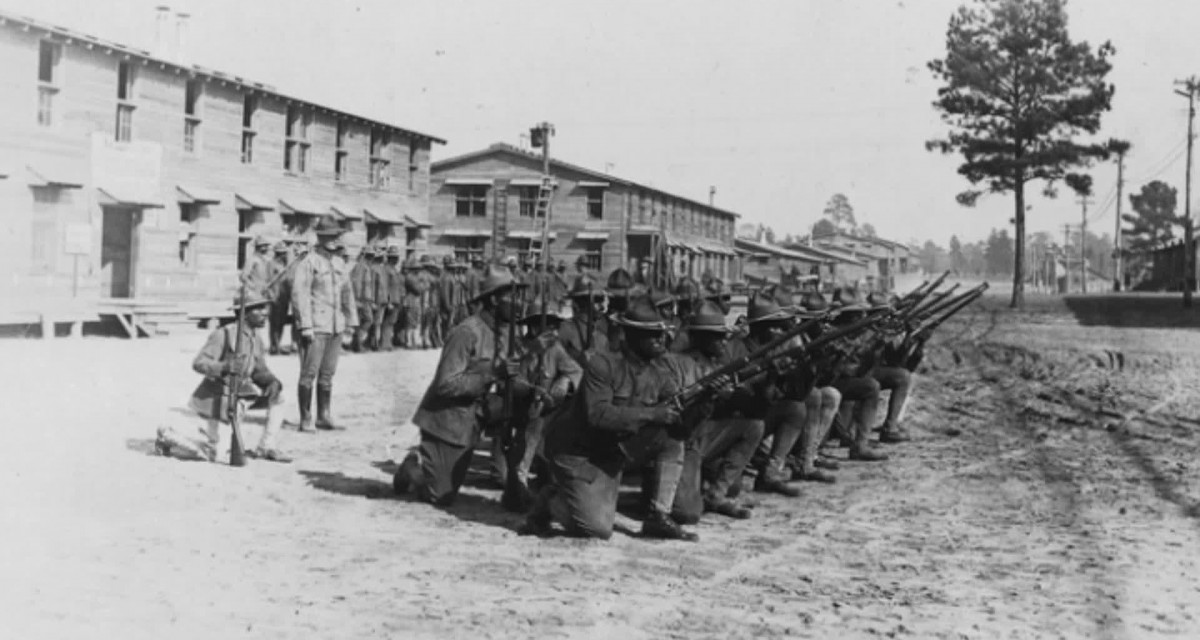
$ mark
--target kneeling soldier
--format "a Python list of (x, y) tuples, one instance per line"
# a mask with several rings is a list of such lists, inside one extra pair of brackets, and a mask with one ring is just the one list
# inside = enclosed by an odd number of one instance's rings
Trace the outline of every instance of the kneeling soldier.
[(513, 292), (516, 284), (511, 273), (502, 268), (490, 272), (482, 283), (479, 295), (472, 302), (481, 302), (480, 310), (453, 328), (441, 353), (436, 372), (412, 420), (420, 429), (421, 442), (419, 448), (409, 454), (394, 477), (394, 488), (399, 493), (413, 486), (421, 499), (439, 506), (449, 506), (457, 496), (464, 481), (483, 427), (482, 409), (487, 395), (496, 382), (516, 377), (519, 363), (507, 359), (507, 325), (515, 320), (516, 309)]
[[(189, 405), (205, 422), (196, 437), (180, 434), (170, 427), (162, 427), (158, 431), (155, 447), (160, 454), (190, 459), (201, 459), (217, 462), (228, 458), (230, 428), (221, 426), (229, 423), (231, 412), (265, 408), (267, 412), (266, 425), (256, 448), (247, 452), (248, 456), (276, 462), (292, 462), (290, 458), (274, 448), (274, 441), (283, 423), (283, 405), (282, 384), (267, 367), (265, 357), (266, 349), (257, 331), (266, 325), (271, 301), (260, 292), (247, 290), (244, 300), (236, 299), (232, 310), (244, 312), (240, 350), (234, 350), (238, 343), (238, 323), (230, 323), (212, 332), (193, 362), (193, 370), (206, 376), (192, 394)], [(236, 407), (229, 407), (228, 381), (236, 371), (240, 379)]]

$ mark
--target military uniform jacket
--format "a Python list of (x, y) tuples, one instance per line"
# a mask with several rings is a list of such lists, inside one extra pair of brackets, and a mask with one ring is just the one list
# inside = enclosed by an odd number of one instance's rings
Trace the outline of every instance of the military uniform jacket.
[(559, 340), (568, 354), (581, 366), (585, 366), (591, 354), (596, 352), (609, 351), (608, 342), (604, 328), (601, 322), (602, 318), (598, 316), (593, 327), (591, 350), (587, 349), (586, 339), (588, 322), (586, 318), (575, 316), (562, 322), (559, 331)]
[(348, 279), (334, 264), (332, 260), (314, 251), (305, 256), (297, 266), (293, 288), (293, 302), (295, 310), (295, 324), (299, 330), (311, 330), (316, 333), (338, 334), (349, 328), (358, 326), (357, 305)]
[(614, 472), (624, 463), (625, 458), (619, 446), (622, 440), (651, 424), (652, 407), (670, 399), (678, 390), (677, 382), (663, 365), (642, 360), (626, 348), (619, 352), (601, 352), (593, 356), (586, 366), (580, 389), (568, 409), (556, 415), (548, 429), (546, 439), (547, 456), (564, 455), (586, 457), (593, 465)]
[(478, 270), (473, 268), (467, 273), (466, 280), (466, 288), (468, 296), (468, 300), (472, 300), (479, 295), (482, 277)]
[(266, 294), (272, 301), (275, 308), (285, 310), (290, 303), (290, 295), (291, 277), (294, 272), (294, 265), (289, 266), (285, 260), (271, 259), (269, 267), (269, 272), (271, 285), (267, 289)]
[(405, 294), (405, 276), (398, 264), (394, 265), (388, 265), (386, 268), (387, 272), (388, 298), (390, 304), (395, 305), (403, 305)]
[(376, 305), (386, 305), (391, 302), (389, 286), (389, 267), (385, 262), (377, 261), (370, 265), (373, 275), (373, 299)]
[(542, 363), (540, 375), (537, 370), (538, 354), (532, 350), (527, 349), (522, 357), (520, 373), (525, 379), (546, 389), (561, 381), (565, 381), (577, 389), (582, 379), (584, 371), (583, 367), (571, 357), (559, 342), (555, 342), (546, 350), (541, 359)]
[(472, 446), (479, 436), (482, 401), (495, 380), (492, 371), (492, 362), (498, 353), (504, 357), (507, 347), (507, 332), (502, 326), (497, 343), (495, 322), (489, 313), (481, 312), (469, 317), (451, 329), (446, 339), (434, 377), (419, 405), (413, 421), (422, 431), (444, 441), (461, 446)]
[(439, 309), (443, 315), (450, 315), (454, 308), (457, 289), (455, 277), (449, 270), (442, 274), (437, 283), (439, 297)]
[(247, 289), (261, 293), (265, 293), (271, 280), (271, 273), (272, 269), (271, 264), (272, 260), (259, 254), (255, 254), (250, 256), (241, 274), (241, 281), (246, 284)]
[(355, 300), (361, 305), (369, 305), (375, 303), (375, 294), (376, 274), (371, 264), (365, 259), (360, 259), (355, 264), (350, 273)]
[[(231, 323), (213, 331), (193, 362), (193, 369), (206, 377), (191, 395), (189, 406), (202, 417), (224, 421), (228, 420), (226, 375), (224, 371), (224, 362), (233, 356), (237, 342), (237, 323)], [(274, 378), (265, 361), (265, 348), (259, 334), (248, 325), (243, 325), (240, 354), (249, 355), (247, 367), (240, 375), (239, 397), (255, 397), (259, 394), (253, 383), (265, 385)]]

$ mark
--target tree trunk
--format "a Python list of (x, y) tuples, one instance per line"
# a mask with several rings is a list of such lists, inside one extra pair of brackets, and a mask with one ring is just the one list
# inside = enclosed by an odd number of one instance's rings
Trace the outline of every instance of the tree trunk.
[(1014, 268), (1012, 297), (1010, 307), (1020, 310), (1024, 310), (1024, 276), (1025, 232), (1025, 216), (1024, 181), (1018, 181), (1014, 190), (1015, 196), (1015, 211)]

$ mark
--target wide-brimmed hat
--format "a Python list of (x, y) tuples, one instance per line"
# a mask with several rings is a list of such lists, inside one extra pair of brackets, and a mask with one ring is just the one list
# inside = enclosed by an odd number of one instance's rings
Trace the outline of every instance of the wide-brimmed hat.
[(480, 284), (480, 289), (478, 294), (469, 301), (476, 302), (484, 298), (508, 289), (528, 286), (523, 283), (518, 283), (509, 269), (502, 267), (490, 267)]
[(576, 258), (575, 265), (581, 265), (581, 264), (586, 266), (588, 263), (588, 259), (585, 255), (581, 255)]
[(869, 311), (871, 307), (867, 303), (863, 302), (856, 289), (843, 287), (834, 292), (832, 304), (839, 312)]
[(830, 308), (828, 302), (822, 294), (816, 291), (811, 291), (804, 295), (797, 309), (797, 314), (801, 316), (810, 318), (821, 316), (827, 313)]
[(326, 236), (340, 236), (348, 231), (330, 217), (321, 217), (313, 228), (313, 232), (319, 237)]
[(271, 241), (264, 236), (260, 235), (255, 237), (254, 242), (254, 247), (271, 246)]
[(648, 296), (637, 296), (632, 299), (627, 307), (622, 313), (611, 316), (613, 321), (622, 327), (650, 331), (666, 331), (668, 327), (665, 321)]
[(272, 300), (261, 291), (252, 289), (247, 289), (244, 297), (239, 295), (234, 297), (230, 310), (237, 311), (243, 308), (247, 310), (255, 308), (260, 306), (272, 304)]
[(572, 298), (586, 298), (590, 296), (594, 299), (604, 297), (605, 293), (603, 288), (599, 286), (595, 279), (588, 275), (581, 275), (575, 279), (567, 295)]
[(631, 296), (635, 283), (631, 274), (623, 268), (619, 267), (611, 272), (607, 280), (606, 291), (610, 296)]
[(763, 322), (786, 320), (790, 318), (791, 314), (782, 308), (771, 298), (764, 296), (757, 296), (750, 304), (747, 313), (747, 322), (751, 324)]
[(725, 290), (723, 281), (718, 278), (714, 278), (707, 286), (705, 294), (705, 299), (712, 300), (719, 300), (727, 302), (733, 298), (731, 292)]
[(550, 302), (540, 297), (532, 300), (526, 308), (524, 314), (520, 317), (519, 322), (523, 324), (535, 324), (540, 321), (543, 315), (549, 320), (560, 322), (564, 320), (558, 311), (558, 305)]
[(360, 255), (367, 257), (374, 257), (376, 254), (376, 249), (368, 244), (367, 246), (363, 246), (360, 250)]
[(665, 291), (653, 291), (648, 294), (651, 301), (656, 308), (664, 308), (674, 303), (677, 299), (672, 295)]
[(728, 333), (730, 330), (726, 323), (726, 316), (713, 301), (703, 301), (690, 319), (686, 329), (690, 331), (703, 331)]
[(285, 253), (289, 251), (288, 244), (281, 240), (276, 242), (273, 246), (273, 252), (278, 253)]
[(871, 310), (878, 310), (891, 307), (894, 304), (888, 295), (882, 292), (872, 292), (867, 296), (866, 303), (870, 306)]
[(387, 248), (387, 257), (392, 258), (399, 258), (402, 254), (402, 248), (398, 245), (392, 245)]

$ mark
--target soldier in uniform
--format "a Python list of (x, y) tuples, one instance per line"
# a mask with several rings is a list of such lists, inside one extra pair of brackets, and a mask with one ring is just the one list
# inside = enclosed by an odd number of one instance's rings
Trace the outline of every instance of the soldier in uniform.
[(575, 276), (577, 280), (579, 276), (587, 275), (594, 275), (590, 273), (588, 258), (584, 255), (580, 255), (575, 262), (575, 267), (576, 271)]
[[(470, 265), (465, 277), (466, 287), (466, 298), (468, 301), (473, 300), (477, 297), (480, 291), (480, 284), (486, 272), (485, 268), (486, 264), (480, 255), (476, 254), (471, 259)], [(477, 313), (477, 304), (468, 302), (468, 309), (469, 313)]]
[[(710, 418), (702, 422), (687, 442), (684, 471), (675, 500), (672, 517), (685, 524), (698, 522), (702, 512), (707, 511), (739, 519), (750, 518), (751, 510), (732, 499), (740, 490), (743, 473), (764, 436), (764, 421), (739, 416), (738, 408), (756, 400), (752, 389), (727, 387), (717, 400)], [(726, 344), (729, 334), (724, 315), (711, 300), (701, 303), (689, 318), (686, 331), (690, 336), (688, 349), (675, 357), (684, 362), (682, 386), (686, 387), (730, 361)]]
[[(785, 402), (785, 394), (775, 380), (756, 385), (753, 397), (741, 404), (741, 417), (764, 420), (764, 434), (771, 437), (769, 451), (757, 463), (759, 471), (755, 486), (756, 490), (794, 497), (800, 495), (800, 490), (790, 484), (791, 474), (786, 467), (787, 458), (801, 436), (804, 423), (803, 403)], [(747, 313), (748, 335), (729, 339), (727, 350), (731, 359), (737, 359), (751, 354), (784, 333), (791, 325), (791, 314), (785, 311), (773, 300), (765, 296), (758, 296), (750, 305)], [(793, 397), (807, 397), (807, 392), (793, 389)]]
[(449, 331), (454, 325), (454, 313), (458, 291), (457, 278), (454, 258), (451, 254), (443, 258), (443, 267), (441, 275), (437, 283), (438, 293), (438, 313), (439, 335), (444, 336), (449, 335)]
[[(889, 391), (889, 396), (886, 416), (881, 429), (879, 440), (883, 443), (898, 443), (911, 440), (910, 436), (900, 423), (912, 384), (911, 372), (919, 361), (919, 352), (924, 346), (919, 344), (910, 350), (903, 336), (891, 336), (886, 342), (879, 359), (871, 372), (872, 377), (878, 382), (882, 391)], [(884, 309), (892, 306), (886, 295), (881, 293), (871, 293), (867, 299), (867, 304), (874, 310)]]
[(432, 256), (427, 255), (422, 258), (424, 280), (422, 323), (423, 342), (429, 348), (441, 348), (442, 342), (440, 318), (441, 299), (439, 284), (441, 277), (441, 272), (435, 260)]
[(391, 303), (389, 282), (390, 276), (387, 260), (387, 246), (382, 244), (377, 246), (373, 254), (373, 260), (371, 266), (374, 282), (374, 302), (372, 319), (369, 336), (369, 348), (374, 351), (384, 350), (383, 340), (383, 326), (388, 309)]
[[(387, 280), (388, 302), (381, 329), (381, 341), (383, 350), (390, 351), (394, 349), (397, 330), (397, 326), (400, 322), (403, 308), (405, 292), (404, 287), (404, 274), (401, 267), (401, 260), (402, 248), (398, 245), (394, 245), (387, 248), (387, 261), (386, 270)], [(404, 332), (401, 326), (400, 333)]]
[(555, 306), (547, 300), (535, 299), (530, 302), (520, 323), (525, 333), (518, 378), (530, 382), (532, 389), (513, 410), (518, 424), (518, 438), (508, 453), (506, 478), (502, 504), (512, 511), (525, 511), (531, 502), (530, 483), (532, 465), (541, 448), (546, 421), (578, 387), (583, 375), (583, 368), (568, 354), (559, 341), (559, 328), (562, 321)]
[[(247, 289), (244, 298), (235, 298), (232, 310), (244, 313), (240, 346), (238, 342), (238, 323), (230, 323), (213, 331), (193, 362), (193, 369), (206, 377), (192, 394), (189, 405), (205, 422), (196, 437), (182, 434), (170, 427), (159, 427), (155, 445), (157, 453), (189, 459), (199, 459), (217, 462), (228, 459), (231, 430), (228, 426), (232, 411), (266, 408), (267, 412), (266, 424), (257, 446), (246, 453), (250, 457), (285, 463), (292, 460), (274, 447), (275, 440), (282, 426), (284, 400), (281, 383), (268, 367), (265, 358), (266, 351), (257, 331), (266, 324), (271, 300), (261, 292)], [(236, 407), (229, 407), (230, 394), (227, 386), (235, 372), (240, 378)]]
[[(831, 371), (818, 371), (814, 368), (809, 373), (814, 377), (808, 395), (802, 399), (804, 403), (804, 426), (801, 437), (796, 447), (797, 458), (794, 463), (794, 479), (816, 482), (833, 483), (837, 479), (827, 471), (837, 470), (838, 466), (836, 462), (820, 457), (819, 448), (828, 435), (841, 402), (841, 393), (831, 384), (833, 377)], [(798, 320), (802, 322), (825, 315), (830, 307), (824, 297), (819, 292), (810, 292), (803, 297), (796, 311)], [(819, 327), (810, 331), (803, 339), (814, 339), (821, 331)], [(816, 362), (815, 353), (809, 362)], [(798, 402), (802, 398), (792, 398)]]
[(317, 395), (317, 428), (327, 430), (339, 429), (330, 416), (333, 383), (343, 334), (359, 327), (356, 302), (349, 281), (334, 264), (335, 255), (343, 246), (339, 237), (345, 232), (341, 227), (323, 217), (314, 230), (319, 240), (315, 250), (304, 257), (297, 267), (293, 290), (297, 326), (300, 333), (301, 370), (298, 385), (298, 394), (301, 420), (300, 431), (312, 432), (314, 425), (311, 414), (311, 404), (314, 381)]
[(274, 355), (288, 352), (281, 349), (283, 327), (291, 323), (291, 276), (294, 271), (294, 267), (290, 258), (290, 250), (286, 243), (279, 241), (273, 247), (274, 256), (270, 265), (270, 285), (267, 293), (272, 302), (269, 315), (268, 329), (269, 337), (269, 354)]
[(589, 276), (579, 276), (568, 293), (573, 310), (571, 317), (561, 324), (559, 332), (559, 339), (570, 356), (583, 367), (587, 361), (593, 353), (608, 351), (608, 332), (604, 309), (605, 296), (602, 288)]
[(607, 336), (609, 349), (615, 351), (619, 350), (624, 333), (619, 324), (613, 321), (614, 317), (623, 312), (627, 307), (631, 298), (644, 290), (634, 282), (632, 277), (626, 269), (618, 267), (610, 273), (606, 283), (605, 291), (607, 298), (607, 317), (609, 321), (607, 325)]
[(469, 266), (456, 260), (453, 264), (454, 268), (454, 302), (451, 323), (451, 328), (464, 320), (470, 313), (468, 300), (472, 297), (469, 291)]
[(375, 307), (376, 273), (372, 265), (372, 261), (374, 254), (374, 248), (368, 245), (362, 248), (357, 260), (350, 273), (354, 296), (356, 302), (358, 306), (357, 310), (360, 323), (353, 337), (350, 349), (355, 352), (360, 352), (367, 348), (370, 342), (369, 333), (373, 323)]
[(245, 284), (248, 290), (253, 290), (261, 293), (266, 290), (271, 279), (271, 242), (266, 238), (260, 235), (254, 239), (254, 253), (247, 259), (240, 276), (241, 282)]
[(551, 301), (557, 304), (561, 305), (565, 303), (566, 295), (570, 288), (570, 283), (567, 277), (567, 266), (564, 260), (558, 259), (557, 266), (551, 277)]
[(587, 363), (581, 388), (566, 411), (556, 414), (547, 428), (545, 448), (552, 482), (539, 493), (523, 531), (534, 535), (550, 535), (553, 521), (558, 521), (570, 535), (606, 539), (611, 538), (623, 472), (627, 460), (625, 451), (647, 451), (656, 461), (657, 476), (653, 498), (641, 531), (643, 536), (694, 541), (698, 537), (682, 528), (669, 516), (683, 470), (685, 428), (681, 413), (668, 402), (678, 390), (677, 377), (663, 361), (665, 354), (665, 325), (647, 298), (641, 297), (616, 318), (626, 334), (619, 351), (597, 352)]
[(480, 406), (495, 384), (518, 377), (519, 362), (507, 359), (507, 324), (515, 321), (516, 307), (514, 300), (515, 281), (506, 269), (493, 269), (484, 280), (477, 300), (482, 309), (452, 329), (441, 355), (435, 375), (421, 401), (412, 421), (420, 428), (421, 442), (418, 449), (408, 454), (394, 478), (394, 488), (399, 494), (413, 488), (420, 499), (439, 506), (448, 506), (455, 500), (464, 481), (483, 427)]
[[(870, 443), (870, 437), (876, 416), (880, 397), (880, 385), (871, 374), (879, 355), (874, 345), (875, 336), (869, 332), (842, 346), (841, 356), (837, 361), (833, 385), (841, 393), (842, 401), (839, 407), (838, 423), (843, 427), (843, 436), (850, 440), (850, 460), (880, 461), (888, 459), (887, 455), (873, 448)], [(844, 288), (835, 291), (834, 306), (839, 312), (834, 321), (834, 327), (846, 326), (862, 319), (870, 307), (861, 301), (856, 291)]]
[(404, 284), (405, 288), (405, 298), (403, 318), (404, 322), (404, 343), (407, 349), (419, 349), (421, 344), (421, 334), (423, 283), (422, 273), (418, 263), (415, 258), (410, 258), (406, 263)]

